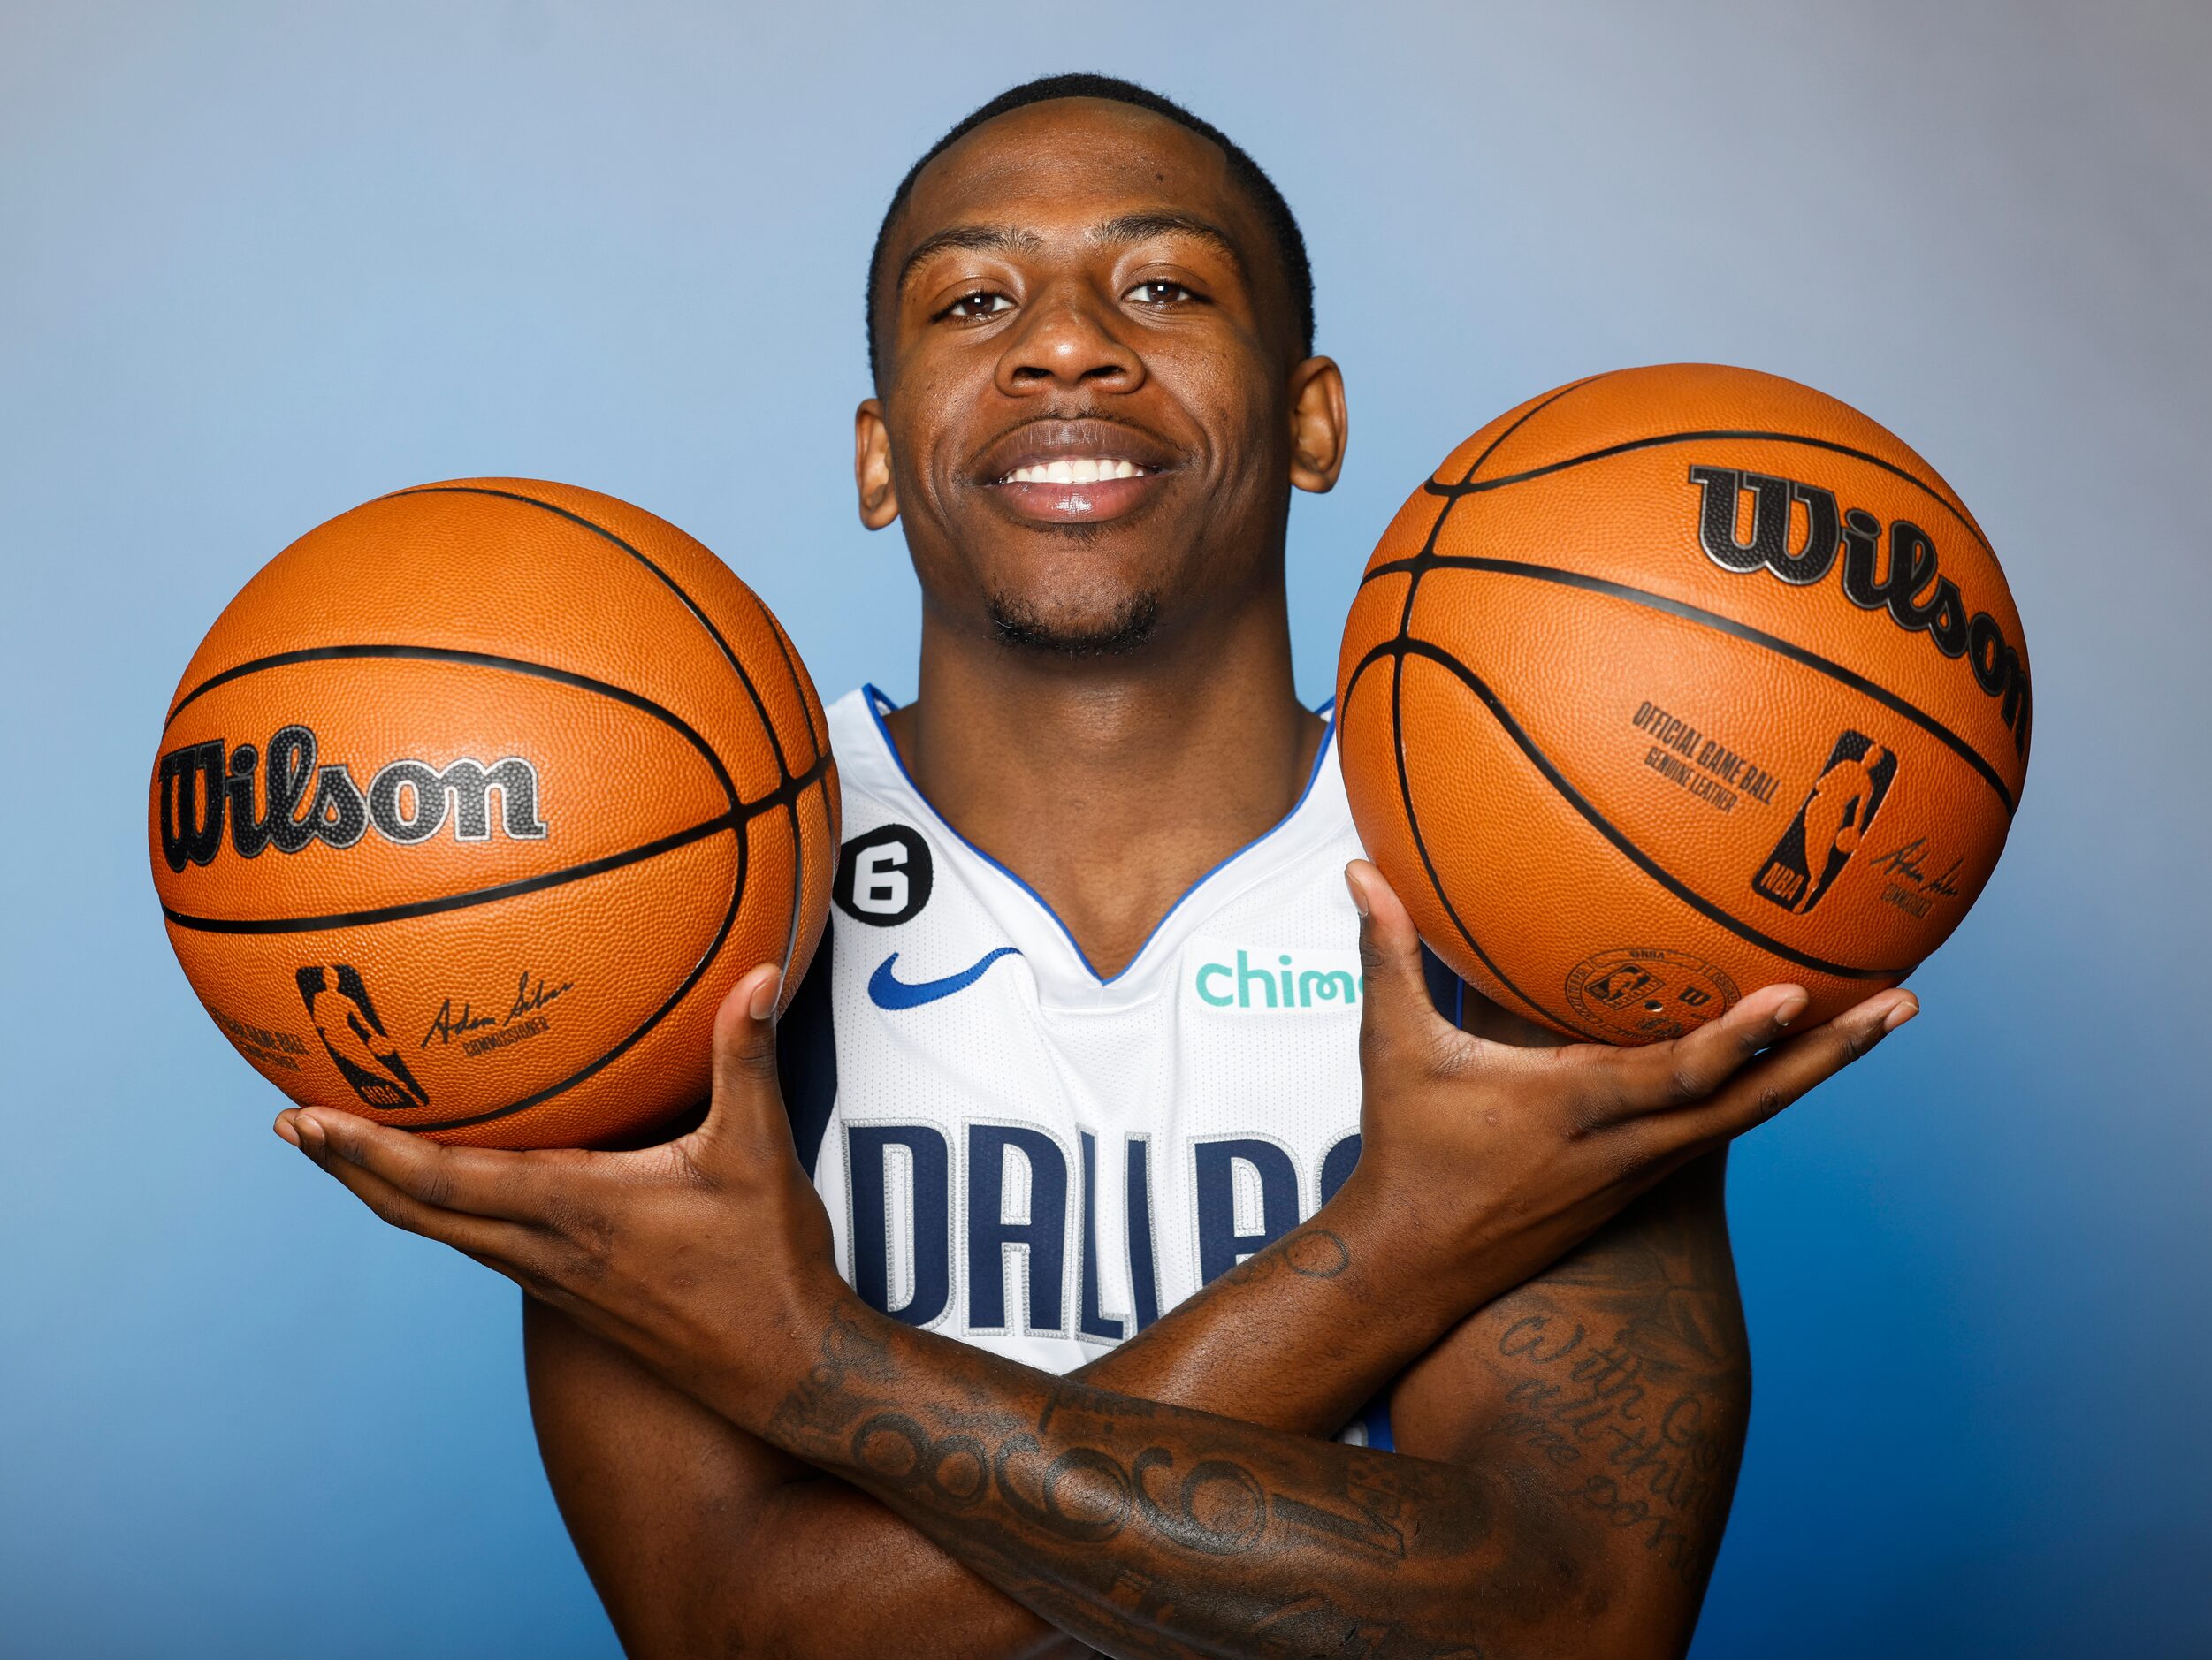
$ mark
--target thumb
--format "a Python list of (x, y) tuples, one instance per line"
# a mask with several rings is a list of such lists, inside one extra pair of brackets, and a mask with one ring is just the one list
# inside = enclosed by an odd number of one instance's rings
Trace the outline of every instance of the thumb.
[(1362, 1050), (1364, 1060), (1370, 1061), (1388, 1053), (1425, 1053), (1450, 1026), (1434, 1009), (1422, 963), (1420, 937), (1407, 911), (1377, 867), (1367, 860), (1354, 860), (1346, 869), (1346, 880), (1361, 918), (1360, 950), (1365, 980), (1362, 999)]
[(707, 1116), (695, 1134), (702, 1140), (749, 1158), (789, 1144), (789, 1131), (777, 1071), (774, 1019), (782, 978), (780, 968), (769, 963), (743, 974), (718, 1008), (713, 1029), (712, 1100)]

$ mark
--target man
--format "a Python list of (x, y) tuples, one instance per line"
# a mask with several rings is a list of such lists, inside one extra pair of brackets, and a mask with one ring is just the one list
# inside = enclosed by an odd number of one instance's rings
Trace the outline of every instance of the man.
[(340, 1113), (288, 1111), (278, 1128), (389, 1220), (453, 1244), (522, 1283), (533, 1405), (553, 1488), (618, 1631), (634, 1654), (1670, 1655), (1685, 1648), (1725, 1519), (1748, 1412), (1748, 1361), (1722, 1213), (1720, 1146), (1865, 1050), (1918, 1008), (1897, 991), (1785, 1042), (1803, 991), (1769, 986), (1684, 1039), (1635, 1051), (1557, 1047), (1453, 987), (1478, 1038), (1438, 1017), (1407, 913), (1356, 848), (1326, 722), (1294, 700), (1283, 584), (1288, 488), (1329, 489), (1345, 453), (1342, 380), (1311, 348), (1311, 293), (1295, 222), (1258, 167), (1210, 126), (1127, 82), (1066, 76), (1014, 89), (964, 122), (909, 175), (884, 222), (867, 292), (877, 396), (860, 406), (855, 474), (867, 524), (903, 523), (925, 596), (919, 697), (906, 709), (858, 692), (832, 712), (848, 837), (829, 937), (775, 1044), (774, 965), (744, 976), (721, 1011), (713, 1104), (690, 1134), (638, 1152), (517, 1154), (442, 1149)]

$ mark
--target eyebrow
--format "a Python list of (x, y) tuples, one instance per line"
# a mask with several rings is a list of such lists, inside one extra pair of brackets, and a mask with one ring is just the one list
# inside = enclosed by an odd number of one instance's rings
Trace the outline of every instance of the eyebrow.
[[(1166, 212), (1139, 212), (1120, 216), (1094, 226), (1089, 236), (1094, 242), (1110, 246), (1133, 243), (1157, 236), (1177, 234), (1193, 237), (1212, 245), (1235, 265), (1240, 274), (1249, 274), (1242, 250), (1222, 227), (1195, 216)], [(893, 292), (901, 293), (914, 271), (929, 258), (945, 250), (1006, 253), (1033, 253), (1041, 250), (1044, 240), (1033, 231), (1017, 225), (977, 224), (952, 226), (925, 238), (903, 261)]]
[(1118, 217), (1093, 227), (1092, 240), (1107, 245), (1133, 243), (1157, 236), (1177, 234), (1193, 237), (1212, 245), (1235, 265), (1240, 274), (1249, 274), (1241, 249), (1225, 230), (1209, 221), (1190, 215), (1165, 212), (1139, 212)]
[(894, 292), (901, 292), (915, 270), (928, 258), (946, 249), (987, 252), (1019, 253), (1036, 252), (1043, 247), (1042, 239), (1032, 231), (1012, 225), (972, 225), (953, 226), (932, 234), (918, 245), (902, 263)]

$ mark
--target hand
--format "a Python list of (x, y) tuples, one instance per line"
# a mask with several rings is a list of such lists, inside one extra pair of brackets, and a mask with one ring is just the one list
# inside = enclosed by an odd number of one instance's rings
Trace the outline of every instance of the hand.
[(1634, 1048), (1574, 1042), (1554, 1047), (1521, 1047), (1459, 1030), (1435, 1012), (1422, 971), (1419, 938), (1404, 907), (1374, 864), (1356, 860), (1346, 873), (1362, 919), (1361, 948), (1367, 980), (1361, 1047), (1363, 1089), (1361, 1159), (1339, 1199), (1385, 1207), (1406, 1216), (1436, 1253), (1438, 1273), (1479, 1288), (1478, 1300), (1543, 1269), (1675, 1169), (1758, 1125), (1868, 1051), (1919, 1010), (1917, 997), (1899, 988), (1880, 992), (1830, 1022), (1791, 1037), (1789, 1025), (1810, 1003), (1803, 987), (1778, 984), (1751, 993), (1723, 1015), (1679, 1039)]
[(779, 973), (770, 965), (744, 976), (717, 1012), (712, 1106), (698, 1130), (663, 1145), (632, 1152), (503, 1151), (442, 1146), (342, 1110), (295, 1108), (278, 1116), (274, 1128), (390, 1223), (455, 1247), (635, 1354), (669, 1382), (716, 1405), (774, 1401), (806, 1368), (815, 1339), (808, 1314), (827, 1306), (836, 1286), (828, 1219), (797, 1159), (776, 1078), (773, 1019)]

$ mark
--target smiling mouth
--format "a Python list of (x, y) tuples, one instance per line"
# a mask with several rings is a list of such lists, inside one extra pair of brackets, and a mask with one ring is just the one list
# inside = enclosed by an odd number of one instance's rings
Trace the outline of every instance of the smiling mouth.
[(995, 481), (995, 484), (1087, 484), (1099, 482), (1152, 476), (1156, 469), (1140, 466), (1125, 459), (1082, 457), (1056, 460), (1017, 468)]
[(1034, 418), (1003, 434), (980, 454), (970, 476), (981, 487), (980, 495), (1009, 517), (1034, 525), (1097, 525), (1139, 513), (1161, 496), (1186, 460), (1178, 451), (1133, 423), (1091, 415)]
[(987, 487), (983, 494), (1015, 518), (1039, 525), (1096, 525), (1129, 515), (1143, 506), (1166, 482), (1168, 470), (1145, 467), (1122, 458), (1056, 458), (1013, 468)]

